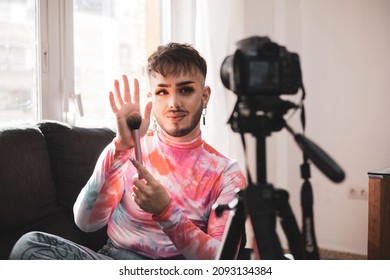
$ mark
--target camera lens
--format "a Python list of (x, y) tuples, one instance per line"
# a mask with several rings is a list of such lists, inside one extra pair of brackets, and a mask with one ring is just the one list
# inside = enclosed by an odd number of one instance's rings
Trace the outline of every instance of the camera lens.
[(233, 56), (231, 55), (225, 58), (221, 66), (220, 70), (220, 74), (221, 80), (223, 84), (227, 89), (232, 90), (230, 86), (230, 74), (232, 70), (233, 72), (232, 66), (233, 68)]

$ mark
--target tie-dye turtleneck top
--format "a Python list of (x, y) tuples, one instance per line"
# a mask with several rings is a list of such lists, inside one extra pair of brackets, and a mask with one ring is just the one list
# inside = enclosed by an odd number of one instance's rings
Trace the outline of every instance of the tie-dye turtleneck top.
[(148, 170), (167, 190), (171, 198), (171, 202), (162, 213), (156, 216), (141, 210), (131, 197), (133, 184), (132, 179), (137, 171), (128, 158), (134, 155), (134, 149), (126, 150), (117, 149), (114, 141), (107, 146), (98, 159), (95, 169), (90, 179), (80, 193), (74, 206), (74, 211), (76, 224), (84, 231), (94, 231), (108, 224), (107, 232), (114, 245), (120, 248), (125, 248), (154, 259), (175, 257), (181, 255), (188, 259), (214, 259), (220, 246), (229, 212), (225, 213), (222, 217), (218, 218), (212, 209), (213, 203), (226, 204), (234, 200), (236, 188), (245, 188), (246, 181), (236, 161), (230, 159), (217, 151), (205, 142), (200, 135), (194, 141), (183, 143), (178, 143), (170, 141), (160, 132), (146, 134), (141, 140), (143, 163)]

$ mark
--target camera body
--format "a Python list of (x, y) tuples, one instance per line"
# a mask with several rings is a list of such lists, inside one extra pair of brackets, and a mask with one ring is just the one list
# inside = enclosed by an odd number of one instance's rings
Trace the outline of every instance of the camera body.
[(231, 90), (239, 96), (254, 97), (259, 95), (270, 96), (277, 96), (283, 94), (293, 94), (297, 93), (302, 84), (301, 72), (299, 58), (298, 54), (288, 52), (286, 48), (279, 45), (273, 42), (267, 37), (253, 36), (236, 42), (237, 49), (234, 54), (226, 57), (221, 65), (220, 74), (221, 79), (224, 86)]

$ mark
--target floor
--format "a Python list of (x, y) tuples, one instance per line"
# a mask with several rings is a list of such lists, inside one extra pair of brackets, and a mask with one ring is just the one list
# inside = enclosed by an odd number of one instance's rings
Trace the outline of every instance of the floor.
[(320, 249), (320, 257), (321, 259), (336, 260), (367, 260), (367, 255), (362, 255), (344, 252), (334, 251), (332, 250)]

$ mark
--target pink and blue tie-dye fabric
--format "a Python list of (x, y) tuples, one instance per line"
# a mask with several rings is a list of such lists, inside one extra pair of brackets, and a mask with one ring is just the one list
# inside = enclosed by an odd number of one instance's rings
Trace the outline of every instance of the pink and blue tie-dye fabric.
[(227, 204), (233, 200), (236, 188), (244, 188), (246, 184), (245, 178), (236, 161), (232, 160), (218, 152), (206, 143), (200, 136), (191, 142), (183, 143), (170, 142), (162, 133), (151, 133), (142, 138), (141, 142), (144, 165), (152, 175), (164, 185), (171, 197), (171, 202), (161, 215), (155, 216), (140, 209), (131, 196), (133, 183), (132, 178), (138, 172), (128, 159), (134, 153), (133, 149), (129, 150), (117, 150), (114, 141), (103, 151), (97, 163), (93, 174), (81, 192), (74, 206), (75, 220), (78, 226), (85, 231), (94, 231), (108, 224), (108, 236), (117, 247), (126, 248), (151, 258), (165, 258), (181, 255), (188, 259), (214, 259), (224, 232), (228, 212), (218, 219), (212, 209), (213, 203)]

